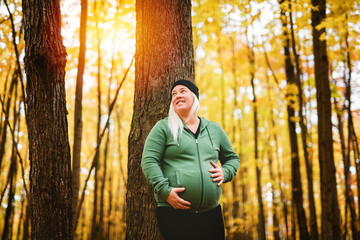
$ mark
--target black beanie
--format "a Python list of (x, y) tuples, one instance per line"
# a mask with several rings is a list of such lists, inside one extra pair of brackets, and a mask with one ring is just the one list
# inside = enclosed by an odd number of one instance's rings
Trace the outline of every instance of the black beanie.
[(188, 80), (181, 79), (174, 82), (174, 83), (171, 88), (170, 93), (170, 98), (172, 94), (172, 90), (173, 90), (175, 86), (179, 85), (183, 85), (187, 87), (189, 89), (195, 94), (197, 98), (199, 98), (199, 94), (197, 86), (192, 82)]

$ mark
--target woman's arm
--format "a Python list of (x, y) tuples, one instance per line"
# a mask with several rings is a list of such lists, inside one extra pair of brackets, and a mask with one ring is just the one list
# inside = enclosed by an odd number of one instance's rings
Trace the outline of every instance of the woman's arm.
[(154, 187), (155, 193), (161, 197), (165, 201), (170, 193), (171, 189), (172, 189), (169, 185), (169, 180), (164, 177), (161, 167), (161, 158), (164, 152), (166, 143), (166, 133), (163, 122), (159, 121), (152, 129), (149, 134), (145, 142), (141, 163), (142, 170), (148, 182)]
[(224, 175), (224, 183), (231, 181), (236, 174), (240, 164), (240, 162), (239, 158), (235, 152), (229, 139), (224, 130), (220, 127), (219, 132), (220, 137), (221, 135), (220, 148), (219, 159), (222, 165), (221, 168), (223, 169)]

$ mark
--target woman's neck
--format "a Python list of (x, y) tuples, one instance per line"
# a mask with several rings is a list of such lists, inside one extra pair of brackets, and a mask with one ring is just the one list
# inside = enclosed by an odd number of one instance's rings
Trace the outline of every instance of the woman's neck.
[(183, 120), (186, 126), (194, 133), (195, 133), (199, 126), (200, 120), (197, 115), (193, 115), (195, 116), (191, 118), (186, 122)]
[(189, 115), (187, 114), (182, 115), (178, 114), (178, 115), (182, 120), (185, 124), (191, 124), (195, 122), (196, 122), (197, 118), (198, 119), (197, 115), (193, 114), (193, 115), (189, 117)]

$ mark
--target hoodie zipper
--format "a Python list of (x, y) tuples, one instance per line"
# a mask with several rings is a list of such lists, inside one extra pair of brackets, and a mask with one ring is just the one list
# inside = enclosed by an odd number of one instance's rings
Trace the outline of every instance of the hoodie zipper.
[(197, 150), (197, 154), (198, 162), (200, 171), (201, 189), (201, 194), (200, 203), (198, 209), (197, 208), (196, 213), (198, 213), (201, 208), (203, 200), (203, 196), (204, 186), (203, 176), (202, 165), (201, 165), (199, 149), (198, 143), (198, 139), (197, 138), (195, 139)]

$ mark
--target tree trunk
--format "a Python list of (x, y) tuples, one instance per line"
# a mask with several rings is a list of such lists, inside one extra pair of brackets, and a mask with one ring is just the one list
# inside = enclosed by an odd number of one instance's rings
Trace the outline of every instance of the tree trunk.
[[(354, 240), (360, 240), (360, 233), (358, 227), (358, 223), (357, 219), (354, 199), (354, 195), (351, 188), (350, 162), (351, 146), (355, 139), (357, 139), (355, 133), (352, 119), (351, 104), (351, 75), (352, 71), (351, 62), (348, 39), (349, 35), (347, 28), (346, 30), (345, 37), (346, 51), (345, 49), (346, 56), (346, 60), (344, 63), (348, 70), (348, 75), (346, 75), (346, 67), (345, 69), (344, 80), (346, 88), (345, 93), (345, 107), (347, 111), (348, 115), (348, 138), (347, 151), (345, 155), (343, 153), (344, 161), (344, 166), (346, 197), (347, 204), (349, 208), (351, 217), (351, 223), (352, 235)], [(339, 129), (339, 133), (342, 134), (342, 152), (344, 152), (343, 143), (345, 143), (343, 129), (343, 124), (342, 119), (338, 111), (337, 113), (339, 121), (339, 126), (342, 129)], [(359, 159), (355, 151), (356, 147), (353, 148), (354, 154), (354, 159)], [(357, 176), (359, 176), (357, 167)], [(357, 180), (359, 181), (359, 177)], [(346, 17), (347, 20), (347, 14)]]
[[(225, 101), (226, 97), (225, 90), (224, 68), (223, 65), (221, 45), (221, 29), (218, 29), (217, 34), (217, 49), (218, 59), (221, 71), (220, 81), (221, 103), (221, 125), (226, 132), (225, 110)], [(219, 22), (219, 26), (220, 28), (220, 24)]]
[[(11, 221), (13, 213), (14, 207), (14, 199), (16, 187), (17, 164), (17, 155), (15, 146), (16, 142), (13, 141), (13, 145), (11, 159), (10, 167), (8, 176), (9, 180), (9, 189), (7, 207), (5, 212), (4, 223), (2, 238), (2, 240), (12, 239), (11, 235), (12, 233), (11, 229), (14, 224), (15, 223)], [(16, 129), (19, 124), (19, 115), (17, 110), (16, 107), (17, 91), (15, 91), (14, 110), (13, 112), (14, 116), (14, 130)], [(17, 84), (16, 83), (15, 86), (15, 90), (17, 86)]]
[[(12, 97), (13, 92), (15, 88), (17, 82), (16, 71), (13, 76), (13, 78), (10, 84), (10, 87), (7, 100), (6, 103), (6, 107), (4, 105), (2, 108), (2, 112), (8, 113), (5, 116), (4, 124), (2, 127), (1, 135), (0, 150), (0, 168), (1, 170), (2, 161), (4, 157), (5, 153), (5, 147), (7, 138), (7, 134), (9, 118), (10, 117), (9, 115)], [(0, 170), (0, 174), (1, 176), (1, 172)], [(1, 200), (0, 203), (1, 205)]]
[(28, 240), (30, 236), (29, 226), (30, 218), (30, 206), (29, 199), (26, 204), (25, 213), (25, 219), (23, 225), (23, 238), (21, 239), (25, 240)]
[[(113, 223), (113, 219), (115, 219), (113, 215), (115, 215), (116, 213), (113, 214), (113, 207), (112, 207), (114, 203), (113, 202), (113, 190), (112, 186), (113, 182), (112, 180), (112, 176), (114, 173), (113, 168), (110, 168), (110, 171), (108, 181), (109, 186), (108, 191), (108, 206), (109, 206), (107, 214), (108, 215), (108, 219), (105, 231), (105, 239), (111, 239), (110, 235), (111, 237), (110, 231), (111, 233)], [(119, 221), (117, 220), (117, 218), (115, 222)]]
[(136, 5), (136, 50), (135, 83), (134, 110), (128, 142), (129, 149), (128, 168), (126, 221), (127, 225), (126, 240), (135, 239), (161, 239), (161, 235), (158, 229), (155, 214), (156, 205), (151, 187), (146, 182), (140, 166), (143, 147), (147, 135), (156, 122), (167, 115), (170, 102), (169, 97), (170, 88), (173, 82), (181, 78), (194, 81), (194, 58), (192, 36), (191, 11), (191, 0), (176, 0), (172, 1), (160, 0), (137, 0)]
[[(341, 151), (343, 159), (344, 166), (345, 186), (345, 197), (346, 201), (345, 206), (345, 223), (344, 221), (345, 229), (345, 238), (343, 239), (346, 239), (347, 223), (347, 210), (349, 207), (351, 219), (351, 227), (353, 240), (357, 240), (358, 239), (357, 234), (358, 232), (356, 228), (356, 220), (357, 222), (356, 214), (354, 198), (354, 194), (351, 188), (351, 182), (350, 184), (351, 179), (350, 170), (350, 159), (347, 153), (346, 149), (344, 131), (342, 114), (340, 113), (343, 112), (339, 109), (336, 98), (334, 98), (334, 103), (336, 111), (336, 113), (338, 121), (338, 129), (340, 137), (341, 147)], [(347, 148), (350, 148), (349, 144)]]
[(22, 198), (21, 203), (21, 210), (19, 218), (18, 225), (16, 240), (19, 240), (20, 239), (21, 231), (21, 227), (23, 222), (24, 216), (24, 207), (26, 203), (26, 197), (24, 196), (26, 196), (25, 194)]
[[(76, 222), (75, 216), (77, 216), (76, 210), (77, 212), (78, 199), (80, 183), (80, 160), (82, 136), (82, 98), (83, 80), (83, 76), (86, 62), (85, 58), (86, 48), (86, 41), (87, 19), (87, 0), (81, 0), (81, 5), (80, 28), (80, 43), (79, 56), (78, 69), (76, 81), (75, 105), (74, 116), (74, 139), (73, 148), (72, 171), (72, 191), (73, 195), (72, 202), (73, 220), (73, 224)], [(75, 226), (73, 225), (73, 230), (75, 235)]]
[[(230, 37), (232, 49), (232, 67), (233, 83), (233, 87), (234, 99), (233, 106), (232, 129), (232, 143), (236, 143), (237, 129), (237, 124), (239, 123), (239, 119), (233, 115), (238, 109), (237, 93), (238, 89), (237, 82), (236, 65), (235, 44), (235, 40), (231, 37)], [(238, 220), (240, 220), (240, 189), (238, 186), (238, 178), (234, 178), (232, 182), (232, 192), (233, 198), (232, 209), (232, 213), (234, 225), (233, 226), (236, 230), (233, 235), (233, 239), (239, 239), (241, 236), (240, 225)], [(237, 152), (239, 153), (239, 151), (237, 148)]]
[(340, 239), (340, 216), (337, 195), (335, 170), (333, 150), (332, 125), (331, 118), (331, 103), (330, 98), (331, 96), (329, 84), (327, 51), (326, 46), (326, 40), (320, 40), (320, 36), (324, 33), (325, 35), (325, 28), (317, 29), (318, 25), (326, 19), (326, 4), (325, 0), (312, 0), (312, 5), (318, 9), (311, 9), (311, 19), (313, 30), (313, 46), (315, 70), (316, 93), (317, 101), (318, 123), (318, 145), (320, 172), (321, 196), (321, 205), (322, 209), (321, 220), (322, 239), (333, 240)]
[[(273, 158), (271, 145), (269, 143), (268, 150), (269, 173), (270, 179), (273, 181), (271, 190), (272, 192), (272, 212), (273, 228), (273, 232), (274, 240), (280, 240), (280, 236), (279, 234), (280, 230), (279, 226), (279, 222), (277, 214), (277, 210), (278, 206), (276, 199), (276, 193), (275, 189), (274, 184), (276, 180), (273, 170)], [(270, 112), (271, 110), (270, 116), (272, 121), (273, 116), (273, 112), (271, 93), (268, 74), (266, 77), (267, 83), (267, 88), (270, 106)], [(274, 130), (274, 126), (271, 126), (270, 129), (273, 129), (269, 132), (268, 137), (268, 141), (266, 142), (270, 143)]]
[(291, 166), (292, 188), (292, 197), (294, 205), (296, 209), (297, 223), (298, 221), (300, 238), (302, 240), (308, 240), (309, 236), (307, 226), (307, 221), (303, 205), (302, 190), (302, 186), (300, 170), (300, 163), (298, 147), (298, 143), (296, 131), (295, 110), (298, 106), (298, 98), (297, 94), (299, 94), (298, 89), (296, 85), (294, 73), (294, 67), (291, 61), (290, 54), (290, 41), (286, 26), (287, 26), (287, 23), (285, 11), (281, 5), (284, 2), (280, 1), (282, 25), (284, 41), (283, 45), (285, 57), (285, 66), (287, 82), (287, 92), (286, 96), (287, 100), (288, 126), (290, 142), (291, 152)]
[(100, 234), (100, 238), (103, 239), (104, 239), (105, 235), (105, 231), (104, 230), (106, 229), (104, 219), (105, 219), (104, 214), (104, 205), (105, 199), (104, 201), (105, 195), (106, 182), (107, 172), (107, 164), (108, 158), (107, 160), (108, 151), (110, 140), (110, 133), (108, 128), (104, 151), (103, 174), (101, 177), (101, 181), (100, 200), (100, 207), (99, 218)]
[[(13, 15), (10, 10), (8, 5), (7, 0), (4, 0), (4, 2), (8, 11), (10, 20), (11, 21), (12, 37), (12, 42), (13, 44), (16, 57), (16, 62), (18, 71), (18, 75), (19, 75), (22, 92), (22, 101), (25, 101), (25, 91), (23, 78), (21, 66), (20, 61), (20, 54), (23, 49), (18, 49), (18, 45), (16, 42), (17, 35), (15, 29), (15, 25)], [(21, 32), (23, 31), (20, 31), (18, 38), (21, 39)], [(26, 108), (24, 108), (25, 113), (26, 115)]]
[(27, 76), (27, 84), (26, 88), (27, 98), (27, 106), (26, 119), (28, 128), (30, 171), (30, 183), (31, 199), (30, 203), (31, 221), (31, 231), (32, 239), (72, 239), (71, 223), (72, 219), (71, 162), (70, 150), (68, 138), (68, 128), (65, 89), (65, 76), (66, 52), (62, 42), (60, 6), (59, 0), (49, 1), (35, 0), (31, 1), (23, 0), (23, 7), (25, 38), (25, 68)]
[(294, 30), (292, 16), (292, 3), (290, 6), (290, 15), (289, 15), (291, 30), (292, 50), (294, 57), (296, 70), (295, 81), (298, 88), (299, 112), (298, 110), (300, 120), (299, 122), (301, 130), (301, 135), (303, 151), (306, 168), (307, 176), (308, 197), (309, 205), (310, 224), (311, 240), (317, 240), (319, 239), (315, 205), (313, 183), (313, 177), (312, 164), (310, 161), (308, 146), (307, 134), (306, 115), (302, 112), (306, 111), (303, 95), (303, 90), (301, 81), (302, 71), (300, 66), (300, 62), (298, 53), (296, 47)]
[(260, 240), (266, 240), (266, 231), (265, 222), (264, 207), (262, 197), (261, 175), (261, 171), (259, 166), (258, 147), (258, 132), (257, 105), (254, 80), (255, 78), (255, 56), (252, 48), (248, 42), (248, 54), (249, 58), (251, 83), (253, 96), (253, 110), (254, 132), (254, 138), (255, 144), (254, 153), (256, 168), (257, 190), (257, 196), (259, 208), (258, 213), (258, 236)]
[[(103, 173), (101, 181), (100, 203), (100, 219), (99, 217), (100, 233), (101, 239), (106, 239), (106, 232), (105, 232), (107, 228), (106, 226), (107, 222), (105, 222), (104, 210), (106, 182), (107, 176), (108, 154), (109, 150), (110, 138), (110, 122), (108, 122), (108, 126), (106, 126), (107, 130), (107, 134), (104, 151), (103, 166)], [(114, 68), (114, 56), (115, 52), (114, 45), (115, 47), (114, 38), (113, 41), (113, 46), (112, 57), (110, 75), (108, 83), (107, 99), (108, 103), (108, 106), (109, 110), (111, 106), (111, 99), (110, 97), (112, 80)], [(109, 215), (105, 218), (109, 219), (111, 215)], [(109, 209), (111, 205), (111, 202), (109, 202)], [(109, 188), (111, 188), (110, 182), (109, 184)], [(109, 192), (111, 193), (111, 189), (110, 190)]]
[(296, 219), (295, 221), (296, 217), (296, 207), (294, 203), (295, 202), (291, 202), (291, 228), (292, 226), (291, 231), (291, 237), (292, 235), (291, 239), (294, 240), (298, 239), (296, 237)]
[[(92, 218), (91, 239), (96, 240), (100, 238), (100, 226), (98, 212), (98, 207), (99, 203), (98, 201), (98, 197), (100, 178), (99, 172), (100, 170), (100, 149), (95, 153), (94, 164), (95, 165), (94, 172), (95, 170), (94, 177), (94, 190), (93, 213)], [(97, 92), (98, 102), (97, 109), (98, 107), (97, 124), (97, 131), (96, 138), (97, 146), (101, 147), (100, 146), (100, 136), (101, 114), (101, 93), (102, 95), (101, 88), (101, 49), (100, 47), (101, 43), (100, 30), (98, 26), (98, 20), (96, 21), (97, 41), (97, 52), (98, 56), (97, 61)], [(96, 7), (94, 7), (95, 15), (99, 16), (96, 12)], [(94, 0), (94, 6), (96, 6), (96, 0)]]

